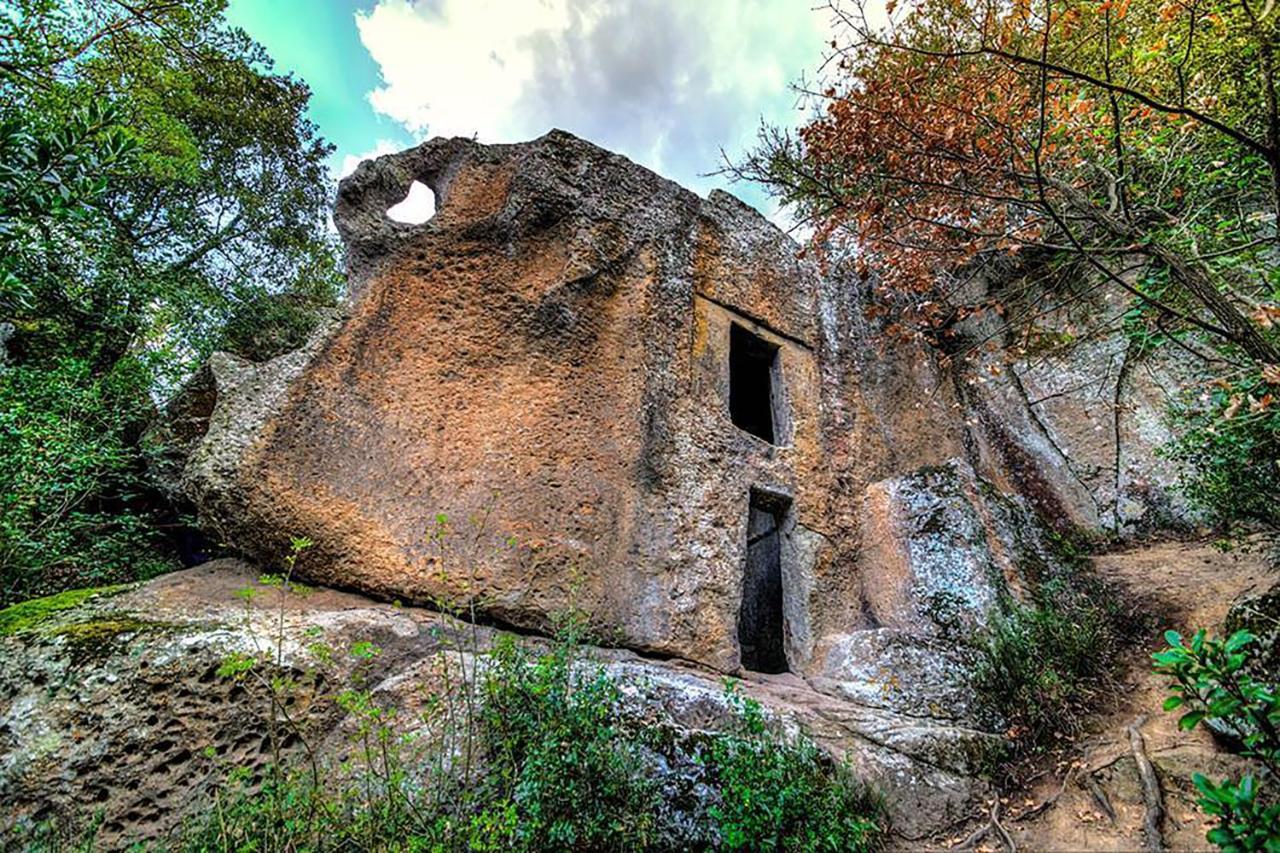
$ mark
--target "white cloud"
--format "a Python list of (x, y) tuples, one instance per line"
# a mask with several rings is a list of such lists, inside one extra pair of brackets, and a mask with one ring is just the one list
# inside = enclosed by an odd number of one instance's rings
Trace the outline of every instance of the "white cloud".
[(486, 143), (532, 139), (557, 126), (625, 155), (702, 192), (724, 182), (699, 176), (720, 166), (720, 148), (736, 153), (750, 144), (761, 118), (791, 124), (797, 102), (788, 84), (818, 63), (826, 36), (826, 16), (811, 10), (809, 0), (418, 0), (381, 0), (371, 11), (355, 15), (361, 40), (381, 69), (384, 84), (368, 95), (372, 106), (419, 136), (474, 135)]
[(372, 150), (356, 155), (345, 155), (341, 163), (339, 179), (344, 178), (354, 172), (358, 165), (365, 160), (374, 158), (400, 150), (402, 146), (391, 140), (385, 139), (379, 139)]
[(435, 208), (434, 195), (428, 187), (420, 182), (414, 180), (405, 199), (387, 209), (387, 216), (396, 221), (411, 224), (421, 224), (431, 218), (434, 214)]

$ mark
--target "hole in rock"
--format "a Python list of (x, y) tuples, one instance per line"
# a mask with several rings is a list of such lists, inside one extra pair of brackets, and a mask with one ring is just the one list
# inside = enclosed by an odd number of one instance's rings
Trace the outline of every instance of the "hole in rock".
[(407, 224), (421, 224), (431, 219), (435, 212), (435, 200), (433, 192), (424, 184), (415, 180), (411, 185), (405, 198), (401, 201), (387, 209), (386, 213), (389, 218), (395, 221)]
[(731, 420), (739, 428), (771, 443), (775, 443), (775, 402), (774, 385), (779, 350), (777, 346), (768, 342), (734, 323), (730, 330), (730, 391), (729, 395)]
[(750, 499), (742, 599), (738, 623), (738, 635), (742, 667), (748, 670), (765, 673), (780, 673), (788, 670), (784, 646), (783, 584), (782, 573), (782, 523), (788, 507), (785, 499), (753, 492)]

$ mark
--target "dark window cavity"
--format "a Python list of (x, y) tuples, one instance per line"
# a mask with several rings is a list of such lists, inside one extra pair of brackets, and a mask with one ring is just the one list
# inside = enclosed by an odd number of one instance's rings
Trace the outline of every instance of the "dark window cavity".
[(729, 403), (731, 419), (736, 426), (770, 443), (775, 443), (774, 382), (779, 351), (777, 346), (733, 323), (730, 330), (730, 384)]
[(783, 587), (781, 567), (782, 523), (786, 510), (785, 504), (776, 497), (753, 494), (750, 500), (742, 602), (737, 625), (742, 668), (763, 673), (780, 673), (788, 670), (784, 646)]

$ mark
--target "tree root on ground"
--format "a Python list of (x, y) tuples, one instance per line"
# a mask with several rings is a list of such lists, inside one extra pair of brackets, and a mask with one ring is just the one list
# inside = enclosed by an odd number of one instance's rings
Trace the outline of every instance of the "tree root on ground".
[(1068, 768), (1062, 779), (1058, 790), (1044, 801), (1012, 817), (1012, 821), (1022, 821), (1032, 818), (1053, 806), (1064, 793), (1076, 768), (1074, 766)]
[(1017, 846), (1008, 832), (1000, 821), (1001, 802), (998, 796), (993, 799), (987, 823), (978, 828), (961, 842), (956, 849), (973, 849), (976, 845), (990, 834), (994, 834), (1009, 853), (1017, 853)]
[(1161, 824), (1164, 812), (1162, 794), (1157, 774), (1146, 753), (1144, 739), (1139, 729), (1146, 719), (1144, 714), (1128, 727), (1130, 747), (1141, 780), (1145, 810), (1144, 831), (1144, 850), (1150, 853), (1161, 853), (1165, 850), (1161, 829)]
[(1116, 813), (1105, 791), (1094, 776), (1090, 775), (1088, 781), (1088, 788), (1098, 806), (1107, 817), (1111, 824), (1115, 826), (1117, 819)]

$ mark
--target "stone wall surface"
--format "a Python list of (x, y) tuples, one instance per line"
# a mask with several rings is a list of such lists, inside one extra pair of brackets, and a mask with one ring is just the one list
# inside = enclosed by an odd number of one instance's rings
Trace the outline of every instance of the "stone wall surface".
[[(703, 199), (617, 155), (556, 130), (532, 143), (486, 146), (464, 139), (440, 139), (365, 163), (341, 185), (335, 219), (347, 247), (352, 299), (304, 348), (261, 365), (216, 355), (186, 397), (170, 407), (185, 458), (170, 459), (160, 476), (195, 505), (204, 528), (266, 566), (279, 560), (293, 535), (314, 540), (297, 569), (310, 580), (391, 600), (459, 607), (490, 623), (543, 632), (570, 609), (588, 614), (598, 635), (621, 647), (696, 664), (702, 672), (740, 672), (739, 623), (751, 501), (765, 501), (779, 515), (785, 657), (794, 683), (790, 701), (840, 705), (810, 720), (872, 720), (854, 760), (912, 790), (916, 773), (965, 773), (914, 748), (966, 755), (979, 731), (965, 641), (1060, 563), (1050, 530), (1122, 537), (1189, 521), (1154, 450), (1165, 438), (1162, 411), (1191, 374), (1181, 362), (1141, 357), (1129, 337), (1114, 330), (1013, 360), (943, 359), (922, 343), (896, 342), (866, 316), (865, 283), (822, 271), (800, 257), (796, 245), (758, 213), (722, 191)], [(736, 325), (773, 352), (773, 442), (739, 429), (731, 420), (731, 330)], [(385, 215), (415, 180), (435, 192), (436, 214), (422, 225), (399, 224)], [(967, 807), (974, 789), (949, 783), (936, 821)], [(990, 336), (979, 326), (966, 331), (972, 343)]]
[[(487, 616), (527, 628), (545, 628), (552, 613), (581, 608), (627, 645), (732, 669), (737, 665), (736, 622), (749, 495), (753, 487), (786, 497), (794, 595), (787, 605), (802, 614), (788, 644), (797, 667), (805, 665), (822, 606), (843, 606), (837, 591), (851, 558), (830, 527), (842, 487), (828, 461), (840, 455), (822, 398), (832, 390), (820, 371), (827, 340), (816, 272), (797, 259), (794, 245), (757, 213), (723, 192), (705, 200), (619, 157), (562, 133), (530, 144), (485, 147), (466, 140), (440, 140), (366, 164), (343, 183), (335, 219), (348, 245), (354, 294), (345, 317), (300, 351), (261, 366), (220, 357), (211, 365), (219, 396), (205, 436), (188, 460), (180, 486), (200, 510), (202, 522), (248, 554), (269, 561), (294, 534), (317, 541), (301, 568), (315, 580), (414, 601), (479, 599)], [(728, 414), (728, 335), (735, 322), (779, 349), (779, 437), (772, 445), (732, 426)], [(435, 191), (438, 213), (421, 227), (394, 223), (383, 212), (419, 179)], [(442, 538), (435, 518), (448, 516)]]

